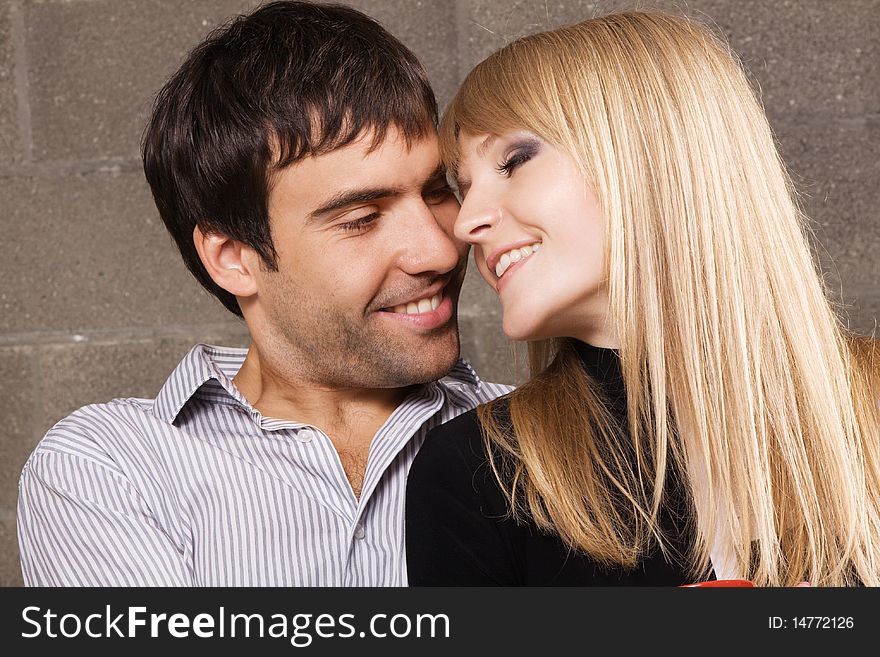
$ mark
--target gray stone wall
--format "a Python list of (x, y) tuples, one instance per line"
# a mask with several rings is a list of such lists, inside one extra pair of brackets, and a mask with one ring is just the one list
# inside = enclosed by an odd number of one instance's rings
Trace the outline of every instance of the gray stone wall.
[[(20, 585), (14, 521), (18, 472), (37, 441), (53, 423), (78, 406), (119, 396), (153, 396), (174, 364), (195, 341), (246, 345), (245, 327), (191, 281), (156, 213), (141, 170), (137, 147), (151, 98), (191, 46), (223, 19), (257, 4), (242, 0), (0, 0), (0, 309), (0, 585)], [(773, 127), (814, 226), (823, 266), (855, 331), (871, 332), (880, 313), (880, 227), (880, 0), (688, 0), (688, 9), (713, 21), (728, 37), (758, 84)], [(362, 0), (352, 3), (380, 20), (423, 59), (444, 105), (471, 66), (511, 38), (622, 6), (617, 2)], [(500, 334), (497, 303), (474, 272), (467, 280), (461, 307), (464, 352), (487, 378), (512, 382), (511, 349)], [(640, 2), (638, 6), (670, 6), (660, 2)]]

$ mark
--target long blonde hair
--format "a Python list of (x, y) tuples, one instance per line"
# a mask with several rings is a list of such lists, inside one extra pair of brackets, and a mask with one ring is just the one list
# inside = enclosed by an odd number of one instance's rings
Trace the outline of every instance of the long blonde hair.
[(565, 339), (529, 344), (532, 378), (509, 396), (510, 422), (500, 420), (498, 402), (479, 408), (490, 456), (498, 448), (504, 457), (491, 459), (497, 476), (506, 487), (514, 515), (526, 515), (602, 563), (633, 566), (653, 541), (666, 548), (658, 517), (670, 467), (683, 471), (695, 513), (697, 539), (688, 560), (694, 577), (710, 572), (712, 546), (725, 545), (739, 575), (763, 585), (791, 585), (806, 579), (818, 585), (880, 584), (880, 436), (878, 364), (873, 341), (849, 336), (836, 316), (810, 253), (808, 229), (764, 114), (735, 55), (711, 31), (693, 20), (664, 13), (622, 12), (518, 39), (486, 59), (469, 74), (441, 122), (441, 150), (455, 172), (458, 132), (499, 134), (520, 128), (532, 131), (574, 158), (601, 205), (607, 221), (605, 262), (611, 317), (617, 336), (627, 398), (629, 451), (625, 453), (601, 395)]

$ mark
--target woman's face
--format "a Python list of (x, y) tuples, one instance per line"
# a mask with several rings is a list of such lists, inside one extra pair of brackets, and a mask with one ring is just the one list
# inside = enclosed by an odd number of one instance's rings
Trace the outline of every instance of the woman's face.
[(518, 131), (499, 135), (462, 133), (460, 137), (461, 156), (457, 181), (464, 201), (454, 227), (456, 237), (474, 245), (474, 255), (481, 275), (497, 292), (503, 308), (503, 331), (514, 340), (536, 340), (554, 337), (574, 337), (596, 346), (616, 347), (616, 339), (608, 320), (608, 301), (603, 271), (605, 221), (598, 204), (571, 157), (530, 132)]

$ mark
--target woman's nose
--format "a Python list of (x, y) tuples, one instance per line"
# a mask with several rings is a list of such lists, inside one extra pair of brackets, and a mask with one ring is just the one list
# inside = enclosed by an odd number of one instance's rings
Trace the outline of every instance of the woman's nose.
[(473, 244), (477, 244), (487, 236), (501, 221), (502, 215), (501, 208), (497, 206), (486, 206), (479, 208), (472, 204), (468, 204), (467, 199), (464, 200), (454, 225), (454, 234), (459, 240)]

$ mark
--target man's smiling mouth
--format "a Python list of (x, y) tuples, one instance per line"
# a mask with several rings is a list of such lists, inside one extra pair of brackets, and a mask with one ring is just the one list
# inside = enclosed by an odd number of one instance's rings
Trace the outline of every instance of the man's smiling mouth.
[(392, 307), (384, 308), (381, 310), (388, 312), (411, 315), (427, 313), (437, 309), (443, 300), (443, 289), (435, 294), (410, 301), (404, 304), (399, 304)]

